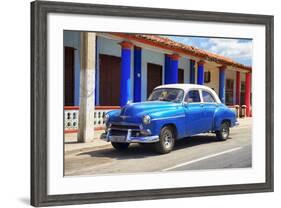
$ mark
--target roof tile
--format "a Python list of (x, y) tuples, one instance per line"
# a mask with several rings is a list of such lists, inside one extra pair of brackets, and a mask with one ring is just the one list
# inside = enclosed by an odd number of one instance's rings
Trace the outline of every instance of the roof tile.
[(111, 34), (131, 39), (142, 42), (145, 41), (146, 43), (150, 43), (156, 46), (163, 47), (168, 48), (166, 49), (174, 50), (178, 52), (185, 53), (192, 56), (209, 61), (218, 63), (219, 64), (224, 65), (228, 65), (242, 69), (250, 70), (251, 72), (252, 68), (251, 66), (247, 66), (237, 62), (229, 58), (210, 52), (201, 49), (196, 47), (177, 42), (165, 37), (161, 37), (157, 35), (137, 34), (115, 33)]

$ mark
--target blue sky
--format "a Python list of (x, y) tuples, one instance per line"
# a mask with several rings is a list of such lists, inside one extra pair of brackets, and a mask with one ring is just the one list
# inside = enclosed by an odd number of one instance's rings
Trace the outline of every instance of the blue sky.
[(245, 65), (250, 66), (252, 65), (252, 40), (240, 39), (235, 39), (213, 38), (197, 37), (181, 36), (163, 36), (178, 42), (196, 47), (205, 50), (224, 56), (232, 59), (236, 61)]

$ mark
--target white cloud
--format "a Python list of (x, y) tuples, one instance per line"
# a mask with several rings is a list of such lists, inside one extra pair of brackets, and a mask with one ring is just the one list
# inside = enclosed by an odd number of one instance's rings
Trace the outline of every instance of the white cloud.
[(165, 36), (175, 41), (200, 48), (204, 50), (212, 52), (232, 59), (240, 63), (247, 65), (251, 65), (252, 63), (252, 40), (236, 39), (212, 38), (202, 37), (193, 37), (173, 36)]
[(242, 41), (238, 39), (220, 39), (210, 38), (209, 41), (211, 45), (209, 49), (212, 52), (234, 59), (251, 59), (252, 55), (252, 41)]

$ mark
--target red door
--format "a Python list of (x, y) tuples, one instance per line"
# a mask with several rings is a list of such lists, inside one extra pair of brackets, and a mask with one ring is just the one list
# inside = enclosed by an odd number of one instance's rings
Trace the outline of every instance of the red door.
[(99, 59), (100, 67), (99, 66), (100, 72), (99, 91), (99, 95), (100, 105), (105, 106), (119, 106), (120, 104), (120, 73), (121, 59), (122, 58), (113, 56), (99, 54), (100, 61)]
[(148, 63), (147, 66), (147, 96), (148, 98), (154, 88), (160, 85), (162, 85), (162, 67), (163, 66), (159, 65)]

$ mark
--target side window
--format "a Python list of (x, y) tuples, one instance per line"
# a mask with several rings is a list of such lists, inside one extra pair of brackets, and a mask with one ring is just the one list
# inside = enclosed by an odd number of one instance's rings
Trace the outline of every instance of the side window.
[(206, 91), (202, 91), (203, 102), (216, 102), (212, 95), (208, 92)]
[(200, 102), (200, 95), (198, 90), (190, 90), (187, 94), (185, 98), (185, 102), (192, 103), (196, 102)]

